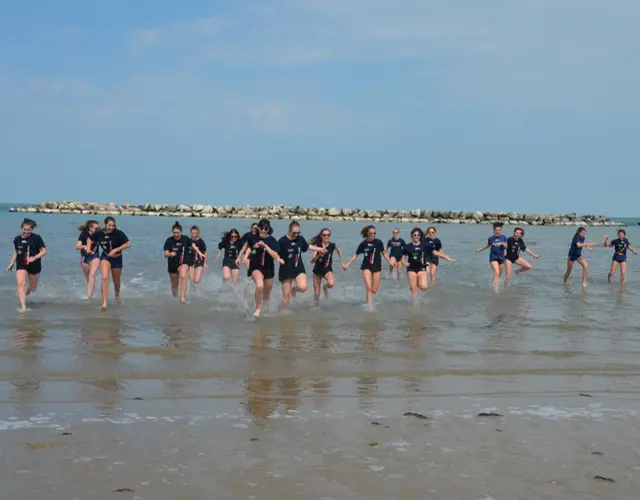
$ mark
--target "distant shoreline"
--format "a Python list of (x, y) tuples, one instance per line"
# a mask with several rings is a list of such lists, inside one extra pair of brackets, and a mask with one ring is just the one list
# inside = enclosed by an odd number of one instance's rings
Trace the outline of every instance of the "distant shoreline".
[(64, 201), (62, 202), (45, 202), (35, 205), (9, 208), (9, 212), (33, 214), (58, 214), (132, 216), (155, 216), (175, 218), (197, 217), (202, 218), (233, 218), (255, 220), (262, 218), (277, 220), (314, 220), (364, 222), (429, 223), (438, 224), (490, 224), (497, 222), (513, 225), (575, 226), (625, 226), (623, 222), (612, 221), (608, 216), (598, 215), (556, 214), (541, 214), (510, 212), (469, 212), (415, 209), (411, 210), (374, 210), (335, 208), (319, 208), (277, 205), (251, 206), (177, 205), (146, 204), (142, 205)]

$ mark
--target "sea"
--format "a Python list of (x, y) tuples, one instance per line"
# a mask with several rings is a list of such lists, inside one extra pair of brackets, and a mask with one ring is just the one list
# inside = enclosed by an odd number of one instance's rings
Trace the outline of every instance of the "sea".
[[(526, 227), (525, 242), (541, 259), (528, 259), (535, 267), (498, 293), (493, 292), (487, 253), (475, 254), (491, 234), (490, 225), (438, 225), (444, 250), (458, 261), (440, 264), (438, 283), (421, 295), (420, 305), (412, 306), (406, 280), (384, 278), (372, 309), (364, 307), (365, 294), (357, 262), (347, 272), (336, 271), (336, 287), (314, 308), (311, 292), (299, 295), (288, 312), (281, 311), (279, 283), (263, 316), (253, 321), (253, 286), (244, 272), (236, 289), (223, 282), (215, 254), (221, 231), (233, 228), (245, 233), (251, 220), (181, 219), (185, 228), (197, 223), (210, 252), (210, 267), (199, 287), (189, 290), (189, 304), (181, 305), (172, 297), (162, 247), (175, 220), (161, 217), (118, 217), (117, 222), (133, 243), (124, 258), (122, 303), (100, 312), (98, 300), (83, 300), (85, 284), (74, 245), (83, 216), (33, 214), (48, 249), (38, 290), (29, 299), (27, 313), (18, 312), (14, 272), (0, 276), (0, 477), (3, 500), (119, 498), (143, 500), (204, 499), (384, 499), (636, 499), (640, 478), (640, 311), (640, 258), (629, 255), (628, 283), (606, 282), (612, 251), (601, 246), (586, 254), (590, 268), (589, 288), (582, 290), (578, 267), (566, 287), (561, 284), (573, 227)], [(0, 253), (8, 265), (23, 214), (13, 214), (0, 204)], [(357, 247), (362, 224), (331, 222), (332, 238), (349, 257)], [(377, 224), (378, 235), (386, 242), (395, 226), (407, 240), (413, 225)], [(588, 228), (587, 240), (600, 242), (616, 228)], [(640, 245), (638, 219), (626, 219), (629, 240)], [(327, 223), (302, 221), (302, 234), (310, 238)], [(288, 221), (274, 221), (275, 236), (285, 235)]]

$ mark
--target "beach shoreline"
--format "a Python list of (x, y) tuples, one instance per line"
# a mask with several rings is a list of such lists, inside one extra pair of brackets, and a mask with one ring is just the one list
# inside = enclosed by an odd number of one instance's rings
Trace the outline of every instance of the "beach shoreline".
[(280, 205), (244, 206), (184, 205), (150, 204), (139, 205), (68, 201), (57, 202), (51, 201), (35, 205), (10, 207), (9, 212), (41, 214), (109, 215), (114, 216), (151, 216), (181, 218), (234, 218), (252, 220), (263, 218), (275, 220), (317, 220), (353, 222), (383, 222), (449, 224), (492, 224), (496, 222), (513, 225), (576, 226), (625, 226), (624, 223), (614, 221), (604, 215), (552, 214), (542, 214), (511, 212), (451, 211), (416, 209), (408, 210), (386, 209), (371, 210), (342, 208), (322, 208)]

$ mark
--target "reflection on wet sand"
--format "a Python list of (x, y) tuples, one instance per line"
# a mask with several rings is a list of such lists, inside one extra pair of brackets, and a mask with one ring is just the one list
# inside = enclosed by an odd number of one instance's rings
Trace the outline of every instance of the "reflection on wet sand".
[(40, 381), (42, 343), (45, 339), (45, 326), (43, 322), (36, 318), (22, 320), (16, 327), (14, 337), (15, 346), (19, 349), (19, 354), (11, 360), (12, 366), (10, 372), (15, 374), (15, 378), (12, 378), (11, 383), (15, 390), (11, 397), (19, 410), (21, 416), (28, 417), (35, 394), (41, 387), (41, 379)]
[(81, 325), (81, 340), (77, 345), (77, 351), (78, 373), (95, 374), (94, 378), (82, 380), (81, 375), (79, 375), (80, 381), (84, 386), (92, 389), (87, 396), (89, 400), (95, 401), (97, 407), (106, 414), (112, 414), (118, 402), (126, 390), (126, 384), (119, 379), (119, 364), (125, 353), (123, 340), (126, 326), (125, 321), (118, 317), (96, 317), (94, 318), (84, 318)]
[(375, 314), (367, 314), (360, 324), (360, 334), (356, 349), (362, 353), (360, 360), (361, 365), (358, 371), (368, 373), (371, 375), (363, 375), (356, 380), (356, 392), (358, 395), (359, 406), (363, 409), (372, 407), (374, 403), (373, 399), (378, 390), (378, 377), (375, 375), (380, 371), (378, 367), (380, 363), (379, 353), (380, 349), (379, 340), (385, 329), (384, 323), (380, 317)]
[(309, 346), (308, 350), (312, 355), (313, 364), (312, 369), (313, 374), (310, 378), (309, 383), (314, 399), (316, 406), (323, 407), (328, 403), (327, 397), (329, 393), (331, 385), (329, 377), (321, 374), (330, 372), (331, 362), (330, 357), (331, 353), (335, 352), (335, 348), (333, 344), (335, 337), (331, 332), (331, 324), (329, 319), (323, 316), (319, 316), (311, 321), (309, 325), (310, 331)]

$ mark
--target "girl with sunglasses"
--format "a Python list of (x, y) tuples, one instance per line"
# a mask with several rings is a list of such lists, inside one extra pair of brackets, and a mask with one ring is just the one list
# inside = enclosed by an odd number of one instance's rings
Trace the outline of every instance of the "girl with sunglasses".
[(242, 248), (245, 253), (240, 255), (236, 261), (236, 265), (240, 265), (240, 258), (249, 259), (248, 274), (256, 284), (255, 297), (256, 309), (253, 315), (254, 318), (260, 317), (261, 311), (261, 305), (269, 300), (273, 284), (273, 280), (275, 273), (274, 261), (278, 261), (282, 266), (284, 262), (278, 254), (279, 246), (277, 241), (272, 237), (273, 230), (268, 220), (262, 219), (258, 224), (259, 232), (257, 236), (250, 236), (245, 244)]
[(283, 307), (287, 308), (292, 298), (295, 298), (296, 293), (304, 293), (308, 287), (308, 283), (304, 264), (301, 257), (303, 252), (307, 252), (310, 249), (321, 254), (325, 254), (325, 248), (309, 244), (304, 237), (300, 235), (300, 224), (296, 221), (292, 221), (289, 226), (288, 233), (278, 241), (279, 255), (284, 263), (279, 266), (279, 281), (281, 282), (283, 295), (282, 300)]
[[(395, 263), (395, 267), (397, 271), (397, 279), (401, 280), (403, 263), (402, 262), (404, 247), (406, 243), (400, 236), (400, 232), (398, 228), (394, 228), (392, 232), (392, 238), (388, 240), (387, 247), (390, 262)], [(387, 278), (391, 279), (394, 266), (390, 264)]]
[(361, 235), (364, 239), (358, 247), (355, 253), (343, 267), (345, 271), (359, 255), (363, 254), (363, 261), (361, 265), (361, 269), (366, 291), (367, 304), (371, 305), (373, 300), (373, 295), (378, 292), (380, 284), (381, 261), (383, 257), (393, 269), (397, 264), (391, 261), (387, 255), (382, 241), (376, 238), (376, 228), (372, 225), (364, 227), (361, 231)]
[(312, 272), (313, 276), (314, 296), (314, 302), (318, 306), (322, 280), (324, 279), (326, 283), (322, 287), (325, 298), (328, 298), (328, 290), (334, 287), (335, 283), (335, 279), (332, 266), (334, 250), (338, 255), (343, 268), (345, 265), (341, 249), (335, 243), (331, 242), (331, 231), (327, 228), (323, 228), (320, 232), (309, 241), (313, 246), (320, 246), (325, 250), (324, 254), (314, 251), (312, 255), (311, 261), (314, 265)]
[(218, 245), (218, 252), (216, 256), (217, 261), (220, 258), (222, 250), (224, 249), (224, 256), (222, 264), (222, 270), (223, 280), (226, 282), (231, 279), (232, 285), (236, 285), (239, 278), (239, 266), (236, 262), (241, 254), (240, 252), (243, 246), (239, 233), (236, 229), (231, 229), (231, 230), (222, 234), (220, 243)]
[(428, 289), (427, 262), (425, 257), (426, 249), (426, 244), (423, 231), (419, 228), (414, 228), (411, 233), (411, 241), (404, 245), (402, 261), (407, 269), (407, 276), (414, 306), (418, 304), (418, 289), (425, 291)]
[(192, 245), (192, 254), (191, 265), (189, 269), (189, 277), (193, 285), (196, 285), (200, 283), (204, 270), (208, 268), (208, 256), (206, 243), (201, 239), (199, 227), (194, 225), (190, 230), (190, 234)]
[(426, 231), (426, 236), (423, 240), (425, 244), (425, 258), (428, 265), (427, 270), (432, 285), (436, 284), (437, 280), (437, 273), (440, 257), (451, 263), (453, 263), (457, 261), (448, 256), (442, 249), (442, 244), (440, 239), (436, 237), (436, 227), (429, 227)]

